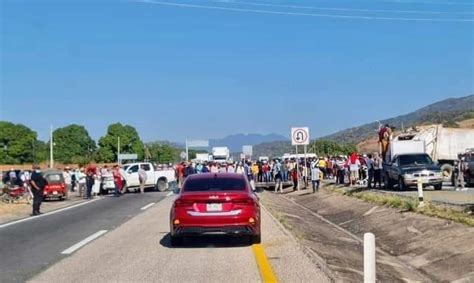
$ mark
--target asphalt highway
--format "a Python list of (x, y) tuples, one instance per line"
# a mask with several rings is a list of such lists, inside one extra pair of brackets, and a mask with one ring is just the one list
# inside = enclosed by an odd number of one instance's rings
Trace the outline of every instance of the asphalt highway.
[[(0, 225), (0, 282), (23, 282), (43, 271), (55, 263), (68, 256), (68, 253), (62, 253), (84, 239), (100, 231), (107, 231), (101, 233), (109, 233), (135, 216), (145, 211), (144, 207), (156, 203), (165, 198), (167, 193), (153, 192), (148, 192), (144, 194), (128, 194), (119, 198), (111, 197), (102, 197), (85, 204), (65, 210), (35, 218), (30, 218), (25, 221), (14, 222), (6, 225)], [(132, 243), (140, 240), (139, 234), (128, 239)]]
[[(171, 247), (169, 233), (169, 212), (174, 196), (169, 196), (112, 231), (101, 234), (108, 227), (99, 225), (75, 238), (76, 242), (94, 234), (94, 240), (75, 251), (60, 261), (45, 268), (43, 272), (31, 278), (30, 282), (230, 282), (300, 282), (329, 282), (327, 277), (299, 247), (296, 240), (285, 230), (278, 223), (266, 210), (262, 210), (262, 244), (250, 245), (243, 239), (219, 236), (213, 236), (188, 239), (181, 247)], [(53, 251), (59, 254), (64, 246)]]

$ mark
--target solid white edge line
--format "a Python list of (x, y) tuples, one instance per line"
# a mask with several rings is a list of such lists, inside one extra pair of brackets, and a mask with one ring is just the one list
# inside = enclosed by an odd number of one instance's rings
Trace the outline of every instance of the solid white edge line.
[(100, 230), (94, 234), (75, 244), (69, 248), (60, 253), (66, 255), (68, 255), (73, 253), (74, 252), (87, 244), (92, 241), (106, 233), (107, 233), (107, 230)]
[(0, 229), (3, 228), (13, 225), (32, 220), (38, 219), (46, 216), (51, 215), (68, 210), (74, 208), (89, 204), (103, 198), (99, 197), (92, 200), (83, 202), (73, 205), (69, 206), (59, 209), (48, 212), (37, 216), (33, 216), (21, 219), (3, 224), (0, 225)]
[(174, 194), (173, 192), (170, 192), (165, 196), (168, 197)]
[(151, 203), (141, 208), (141, 210), (145, 210), (149, 208), (155, 204), (156, 203)]

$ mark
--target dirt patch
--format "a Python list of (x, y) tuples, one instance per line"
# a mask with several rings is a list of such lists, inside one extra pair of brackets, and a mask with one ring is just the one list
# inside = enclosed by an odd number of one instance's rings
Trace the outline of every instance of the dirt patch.
[[(8, 203), (0, 202), (0, 224), (1, 224), (27, 217), (29, 217), (32, 212), (32, 204), (27, 204), (25, 200), (23, 200), (18, 203)], [(40, 210), (44, 213), (76, 204), (85, 201), (80, 197), (79, 197), (77, 192), (75, 193), (70, 193), (67, 200), (63, 201), (53, 200), (48, 200), (43, 202)]]
[[(374, 232), (379, 250), (377, 256), (377, 276), (379, 281), (437, 281), (474, 280), (474, 228), (449, 221), (411, 213), (401, 213), (400, 210), (368, 203), (322, 189), (315, 195), (304, 192), (291, 193), (283, 196), (265, 192), (262, 197), (263, 203), (282, 221), (285, 226), (296, 233), (302, 241), (319, 255), (342, 281), (361, 281), (363, 268), (363, 248), (360, 240), (365, 232)], [(287, 217), (294, 214), (299, 217)]]

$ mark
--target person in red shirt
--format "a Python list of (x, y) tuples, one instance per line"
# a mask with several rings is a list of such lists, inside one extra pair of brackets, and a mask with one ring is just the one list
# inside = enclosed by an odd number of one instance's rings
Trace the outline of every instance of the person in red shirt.
[(115, 185), (115, 192), (114, 196), (116, 197), (120, 197), (121, 193), (120, 193), (122, 189), (123, 185), (122, 177), (120, 173), (120, 169), (119, 165), (115, 165), (113, 172), (113, 176)]
[(176, 166), (176, 174), (178, 181), (178, 187), (181, 188), (183, 183), (184, 177), (184, 163), (181, 163)]
[(91, 162), (90, 162), (86, 169), (86, 197), (87, 199), (91, 199), (92, 197), (92, 188), (94, 184), (95, 179), (94, 181), (95, 176), (97, 173), (97, 167)]
[(293, 191), (296, 191), (298, 188), (298, 173), (296, 169), (296, 168), (292, 170), (291, 175), (293, 183)]

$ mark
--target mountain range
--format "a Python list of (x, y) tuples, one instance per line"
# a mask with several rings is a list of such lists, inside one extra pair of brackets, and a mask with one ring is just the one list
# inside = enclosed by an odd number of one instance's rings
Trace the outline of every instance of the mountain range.
[(230, 135), (220, 139), (210, 139), (209, 142), (210, 147), (224, 146), (229, 147), (231, 152), (241, 152), (244, 145), (250, 145), (254, 146), (258, 144), (269, 142), (283, 141), (287, 141), (290, 139), (282, 135), (272, 133), (264, 135), (260, 134), (238, 134)]

